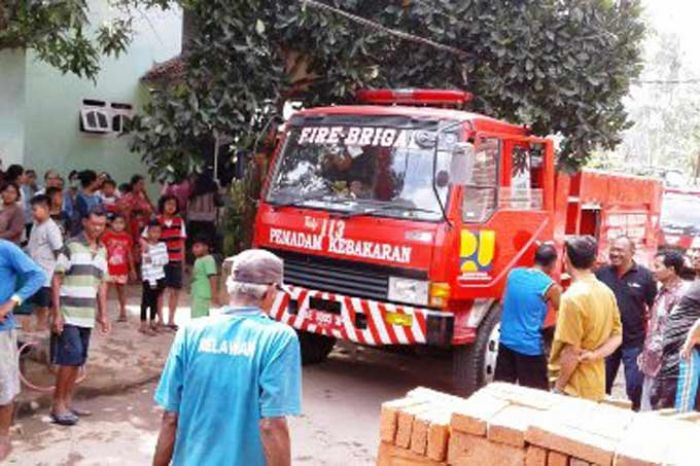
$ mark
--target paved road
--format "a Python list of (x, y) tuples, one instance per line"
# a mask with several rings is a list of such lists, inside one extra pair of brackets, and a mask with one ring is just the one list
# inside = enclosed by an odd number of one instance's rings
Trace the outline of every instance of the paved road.
[[(326, 363), (304, 369), (304, 416), (292, 420), (293, 450), (294, 465), (361, 466), (373, 464), (378, 442), (377, 436), (380, 404), (386, 400), (398, 397), (419, 384), (443, 390), (449, 388), (450, 372), (449, 355), (426, 355), (418, 357), (412, 355), (387, 353), (369, 349), (356, 350), (341, 348), (335, 351)], [(152, 395), (155, 385), (150, 384), (120, 395), (100, 397), (85, 401), (82, 406), (93, 411), (93, 416), (83, 419), (77, 427), (63, 428), (50, 424), (45, 411), (19, 421), (19, 431), (15, 436), (15, 452), (7, 463), (13, 465), (142, 465), (149, 463), (155, 443), (160, 419), (160, 410), (152, 404)]]

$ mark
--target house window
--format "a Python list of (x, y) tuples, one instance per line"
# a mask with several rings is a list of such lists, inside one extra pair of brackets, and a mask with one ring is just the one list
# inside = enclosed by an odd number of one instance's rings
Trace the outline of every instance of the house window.
[(102, 109), (97, 109), (85, 108), (81, 110), (81, 130), (85, 132), (94, 133), (105, 133), (110, 132), (109, 117), (106, 111)]
[(132, 115), (132, 105), (123, 103), (108, 103), (104, 101), (89, 99), (83, 99), (80, 111), (80, 130), (84, 132), (104, 135), (112, 133), (117, 134), (124, 132), (126, 122)]
[(112, 128), (112, 132), (117, 133), (123, 133), (133, 113), (132, 110), (132, 105), (123, 103), (116, 103), (114, 102), (110, 104), (112, 116), (111, 119)]

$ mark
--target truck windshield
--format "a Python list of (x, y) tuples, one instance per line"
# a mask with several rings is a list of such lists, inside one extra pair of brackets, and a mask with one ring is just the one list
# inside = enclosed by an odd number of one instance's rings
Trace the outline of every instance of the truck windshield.
[(370, 215), (435, 221), (443, 217), (433, 185), (433, 167), (436, 141), (439, 133), (440, 147), (437, 153), (435, 185), (444, 206), (449, 189), (449, 151), (457, 138), (457, 132), (438, 132), (438, 128), (450, 126), (436, 121), (417, 121), (401, 117), (364, 118), (356, 117), (325, 117), (321, 123), (305, 121), (300, 126), (291, 126), (288, 131), (285, 146), (274, 167), (267, 199), (270, 204), (289, 205), (341, 212), (347, 216)]
[(661, 225), (665, 227), (675, 227), (679, 228), (696, 227), (700, 226), (700, 195), (673, 193), (665, 193), (663, 200), (661, 220)]

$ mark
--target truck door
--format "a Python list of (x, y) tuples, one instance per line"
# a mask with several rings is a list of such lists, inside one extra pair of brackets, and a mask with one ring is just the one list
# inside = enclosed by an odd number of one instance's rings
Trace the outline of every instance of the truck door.
[(458, 299), (500, 298), (507, 274), (513, 267), (530, 264), (538, 241), (551, 240), (553, 232), (553, 157), (550, 140), (532, 137), (484, 133), (477, 133), (475, 140), (475, 153), (471, 179), (464, 188), (461, 208), (462, 226), (461, 230), (460, 265), (458, 280)]

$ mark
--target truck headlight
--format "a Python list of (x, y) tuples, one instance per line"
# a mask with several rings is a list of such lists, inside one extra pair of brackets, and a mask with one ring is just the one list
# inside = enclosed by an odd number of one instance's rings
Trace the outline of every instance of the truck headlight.
[(400, 277), (389, 277), (388, 299), (391, 301), (417, 305), (427, 305), (429, 296), (429, 282), (420, 280), (409, 279)]

